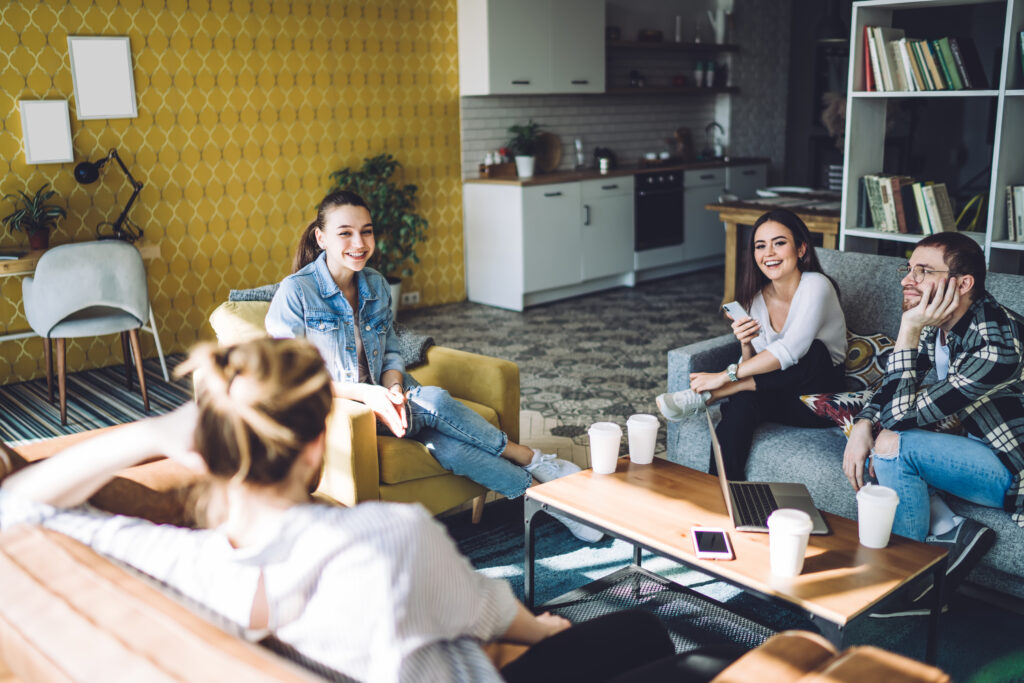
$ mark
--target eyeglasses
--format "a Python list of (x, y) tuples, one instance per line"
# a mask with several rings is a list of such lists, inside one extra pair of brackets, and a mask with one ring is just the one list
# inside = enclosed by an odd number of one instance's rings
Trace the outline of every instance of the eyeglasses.
[(915, 283), (922, 283), (926, 276), (937, 273), (947, 273), (951, 271), (947, 270), (938, 270), (928, 269), (921, 265), (911, 267), (908, 263), (907, 265), (898, 266), (897, 269), (901, 279), (905, 278), (908, 274), (912, 274), (912, 277)]

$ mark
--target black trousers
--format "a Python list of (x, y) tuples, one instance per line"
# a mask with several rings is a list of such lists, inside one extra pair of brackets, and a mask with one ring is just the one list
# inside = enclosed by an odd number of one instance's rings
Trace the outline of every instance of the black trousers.
[[(822, 341), (816, 339), (797, 364), (785, 370), (779, 370), (755, 376), (756, 390), (740, 392), (731, 396), (721, 406), (722, 418), (716, 428), (728, 480), (740, 481), (746, 479), (746, 466), (755, 429), (761, 422), (770, 421), (792, 426), (822, 428), (835, 426), (831, 420), (819, 417), (800, 401), (799, 396), (806, 394), (839, 392), (844, 390), (845, 368), (843, 364), (833, 365), (830, 354)], [(718, 474), (713, 452), (710, 457), (709, 473)]]
[(629, 683), (656, 683), (663, 681), (686, 683), (702, 683), (708, 681), (745, 651), (738, 646), (725, 646), (676, 655), (673, 643), (660, 619), (651, 612), (635, 609), (605, 615), (573, 626), (532, 646), (528, 651), (502, 669), (502, 677), (510, 683), (564, 683), (570, 681)]

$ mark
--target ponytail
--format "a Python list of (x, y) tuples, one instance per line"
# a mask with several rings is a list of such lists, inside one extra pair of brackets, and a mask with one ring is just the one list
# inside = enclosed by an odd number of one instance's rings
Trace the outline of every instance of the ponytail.
[(297, 245), (292, 265), (292, 273), (296, 272), (316, 260), (322, 250), (317, 242), (315, 232), (319, 225), (319, 215), (318, 219), (312, 222), (306, 227), (301, 236)]

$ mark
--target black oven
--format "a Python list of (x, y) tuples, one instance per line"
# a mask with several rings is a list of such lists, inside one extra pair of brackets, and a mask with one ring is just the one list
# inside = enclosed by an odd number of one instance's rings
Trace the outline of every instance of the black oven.
[(683, 240), (683, 175), (681, 171), (656, 171), (635, 174), (635, 250), (640, 251), (682, 244)]

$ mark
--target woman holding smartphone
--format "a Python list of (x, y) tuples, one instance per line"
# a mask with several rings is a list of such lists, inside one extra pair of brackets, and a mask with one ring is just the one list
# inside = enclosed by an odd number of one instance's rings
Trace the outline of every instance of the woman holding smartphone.
[[(375, 250), (373, 222), (365, 201), (353, 192), (337, 191), (325, 197), (318, 206), (316, 219), (307, 226), (300, 240), (291, 275), (284, 279), (273, 299), (264, 324), (269, 334), (277, 338), (305, 337), (321, 351), (333, 380), (334, 395), (366, 404), (377, 415), (379, 433), (413, 439), (423, 444), (445, 469), (468, 478), (507, 497), (518, 498), (535, 480), (542, 483), (580, 470), (576, 464), (508, 440), (508, 436), (439, 387), (421, 386), (405, 374), (391, 315), (390, 288), (384, 276), (367, 266)], [(555, 515), (576, 537), (588, 542), (598, 542), (604, 535), (589, 526)]]
[[(729, 398), (722, 406), (722, 418), (716, 430), (729, 480), (743, 480), (754, 430), (761, 422), (772, 421), (794, 426), (829, 427), (833, 422), (815, 415), (798, 398), (805, 394), (843, 391), (847, 345), (845, 320), (835, 284), (822, 270), (805, 224), (796, 214), (782, 208), (763, 214), (754, 224), (749, 245), (750, 258), (743, 262), (737, 301), (749, 315), (732, 316), (732, 332), (741, 344), (741, 358), (720, 372), (690, 374), (690, 389), (659, 396), (656, 403), (667, 420), (676, 421), (705, 409), (708, 404)], [(716, 462), (711, 457), (709, 471), (717, 473)]]

